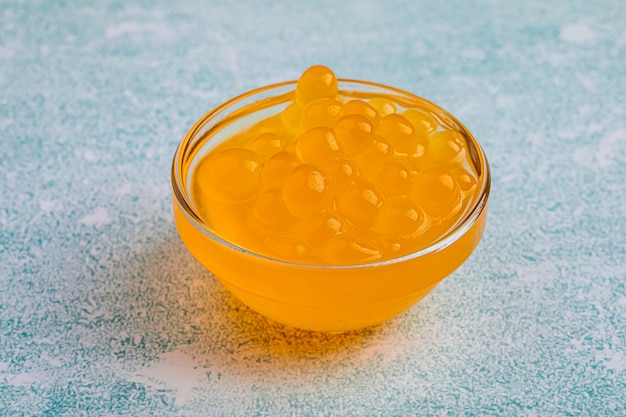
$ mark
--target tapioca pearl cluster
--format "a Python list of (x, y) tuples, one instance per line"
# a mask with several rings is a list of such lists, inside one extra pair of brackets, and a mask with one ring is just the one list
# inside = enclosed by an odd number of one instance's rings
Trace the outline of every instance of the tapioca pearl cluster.
[(437, 118), (422, 108), (402, 108), (386, 97), (375, 97), (365, 100), (339, 95), (335, 75), (326, 67), (316, 66), (306, 71), (298, 81), (293, 101), (278, 115), (262, 121), (242, 133), (246, 139), (209, 155), (200, 165), (197, 173), (198, 181), (224, 210), (235, 205), (244, 206), (242, 221), (249, 229), (256, 250), (293, 261), (317, 259), (326, 263), (337, 264), (368, 262), (405, 254), (424, 246), (429, 242), (423, 237), (436, 235), (433, 230), (460, 212), (464, 200), (470, 197), (476, 186), (476, 176), (469, 167), (464, 136), (439, 123)]

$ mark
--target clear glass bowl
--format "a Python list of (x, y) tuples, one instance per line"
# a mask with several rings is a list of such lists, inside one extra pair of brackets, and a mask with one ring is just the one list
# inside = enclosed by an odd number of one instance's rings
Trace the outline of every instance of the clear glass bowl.
[(360, 265), (339, 266), (295, 264), (257, 254), (219, 236), (200, 216), (191, 196), (193, 172), (197, 164), (206, 153), (245, 127), (279, 113), (288, 105), (294, 94), (296, 81), (280, 83), (251, 91), (226, 102), (204, 115), (188, 132), (177, 148), (172, 165), (172, 184), (174, 219), (182, 241), (199, 262), (212, 272), (231, 293), (254, 310), (274, 320), (294, 327), (318, 331), (341, 332), (365, 327), (383, 322), (406, 310), (421, 299), (468, 258), (479, 242), (485, 226), (490, 188), (490, 172), (485, 153), (470, 132), (453, 116), (433, 103), (406, 92), (391, 87), (363, 81), (339, 79), (340, 94), (357, 98), (375, 95), (387, 98), (400, 106), (419, 106), (429, 111), (450, 128), (458, 130), (466, 140), (469, 159), (477, 175), (477, 189), (461, 219), (429, 246), (398, 258)]

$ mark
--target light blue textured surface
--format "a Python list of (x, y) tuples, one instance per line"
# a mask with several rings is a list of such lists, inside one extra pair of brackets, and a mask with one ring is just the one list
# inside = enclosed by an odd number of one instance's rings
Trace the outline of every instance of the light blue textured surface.
[[(390, 415), (424, 415), (625, 416), (626, 409), (626, 8), (623, 1), (452, 1), (236, 2), (154, 1), (50, 2), (0, 1), (0, 415), (203, 415), (315, 416)], [(234, 300), (188, 253), (178, 238), (171, 217), (168, 170), (176, 146), (192, 123), (218, 103), (252, 88), (295, 77), (312, 63), (326, 63), (341, 77), (375, 81), (408, 90), (440, 104), (462, 120), (486, 148), (493, 171), (491, 210), (485, 237), (471, 259), (416, 307), (379, 328), (341, 336), (314, 335), (271, 324)]]

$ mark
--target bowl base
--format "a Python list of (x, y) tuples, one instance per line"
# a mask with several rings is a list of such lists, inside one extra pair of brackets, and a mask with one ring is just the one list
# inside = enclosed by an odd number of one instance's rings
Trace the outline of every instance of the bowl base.
[(216, 277), (234, 296), (253, 310), (275, 321), (288, 326), (305, 330), (325, 332), (338, 334), (380, 324), (402, 313), (418, 302), (434, 289), (436, 284), (404, 297), (380, 303), (361, 305), (347, 305), (339, 307), (317, 306), (301, 306), (268, 299), (268, 298), (254, 294), (242, 289), (223, 279)]

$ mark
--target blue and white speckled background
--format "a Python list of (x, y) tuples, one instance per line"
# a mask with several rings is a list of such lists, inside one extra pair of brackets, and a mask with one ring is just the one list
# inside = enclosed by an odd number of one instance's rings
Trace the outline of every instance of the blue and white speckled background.
[[(364, 415), (625, 416), (626, 407), (626, 7), (622, 0), (590, 1), (434, 1), (254, 2), (139, 1), (59, 2), (0, 0), (0, 415), (175, 415), (341, 416)], [(188, 253), (176, 235), (170, 209), (169, 170), (175, 147), (192, 123), (218, 103), (252, 88), (295, 77), (314, 62), (331, 66), (340, 77), (372, 80), (412, 91), (447, 108), (469, 127), (487, 150), (493, 170), (491, 210), (486, 235), (472, 258), (419, 305), (385, 325), (365, 332), (330, 337), (292, 330), (267, 322), (232, 298)]]

